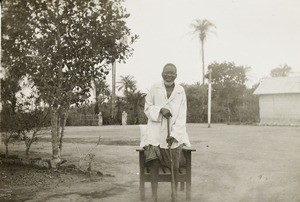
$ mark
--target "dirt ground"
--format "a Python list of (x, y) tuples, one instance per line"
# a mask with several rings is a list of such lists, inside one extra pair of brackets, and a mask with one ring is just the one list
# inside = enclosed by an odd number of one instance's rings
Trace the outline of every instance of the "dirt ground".
[[(204, 124), (188, 124), (187, 128), (193, 148), (197, 150), (192, 156), (192, 201), (215, 202), (226, 202), (241, 201), (245, 202), (286, 201), (293, 202), (300, 201), (300, 127), (258, 126), (250, 126), (213, 124), (210, 129)], [(138, 154), (135, 150), (139, 145), (139, 126), (106, 126), (96, 127), (67, 127), (63, 149), (62, 158), (77, 165), (81, 156), (87, 153), (96, 143), (101, 135), (101, 144), (96, 148), (93, 169), (101, 171), (105, 176), (92, 175), (92, 177), (82, 174), (66, 173), (57, 171), (39, 170), (32, 168), (0, 164), (0, 201), (94, 201), (113, 202), (128, 201), (132, 202), (139, 201), (139, 179)], [(49, 135), (45, 135), (31, 149), (31, 156), (51, 157), (51, 145), (49, 141)], [(159, 183), (159, 201), (170, 201), (171, 188), (169, 183)], [(15, 144), (11, 146), (12, 153), (23, 153), (25, 145)], [(146, 183), (146, 201), (150, 201), (150, 183)], [(179, 192), (178, 201), (185, 201), (185, 192)], [(87, 166), (87, 162), (80, 163), (82, 167)], [(2, 143), (0, 151), (5, 151)]]

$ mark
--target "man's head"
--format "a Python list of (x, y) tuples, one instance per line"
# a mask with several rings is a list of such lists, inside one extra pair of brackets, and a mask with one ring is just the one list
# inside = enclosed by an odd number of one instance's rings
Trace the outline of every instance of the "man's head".
[(169, 63), (165, 65), (163, 69), (162, 75), (165, 85), (173, 85), (175, 80), (177, 76), (177, 69), (175, 65), (171, 63)]

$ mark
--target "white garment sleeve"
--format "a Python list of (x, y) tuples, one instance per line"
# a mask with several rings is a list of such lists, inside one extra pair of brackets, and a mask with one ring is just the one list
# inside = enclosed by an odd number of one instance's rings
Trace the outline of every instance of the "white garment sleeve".
[(153, 89), (151, 89), (145, 98), (145, 105), (144, 112), (148, 119), (149, 119), (154, 122), (159, 122), (160, 120), (160, 111), (162, 107), (154, 105), (154, 94)]

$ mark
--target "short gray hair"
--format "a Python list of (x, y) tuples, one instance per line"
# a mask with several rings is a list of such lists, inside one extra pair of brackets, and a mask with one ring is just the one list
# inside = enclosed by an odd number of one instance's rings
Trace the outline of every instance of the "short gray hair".
[(175, 68), (175, 69), (177, 73), (177, 67), (172, 63), (167, 63), (163, 68), (163, 70), (167, 67), (169, 66)]

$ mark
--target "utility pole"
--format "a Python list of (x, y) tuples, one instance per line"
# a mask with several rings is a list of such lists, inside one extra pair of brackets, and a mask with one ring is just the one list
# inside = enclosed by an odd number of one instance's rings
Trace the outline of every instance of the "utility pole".
[(212, 75), (212, 71), (211, 69), (207, 69), (209, 70), (209, 74), (208, 89), (208, 128), (210, 128), (211, 124), (211, 89)]

